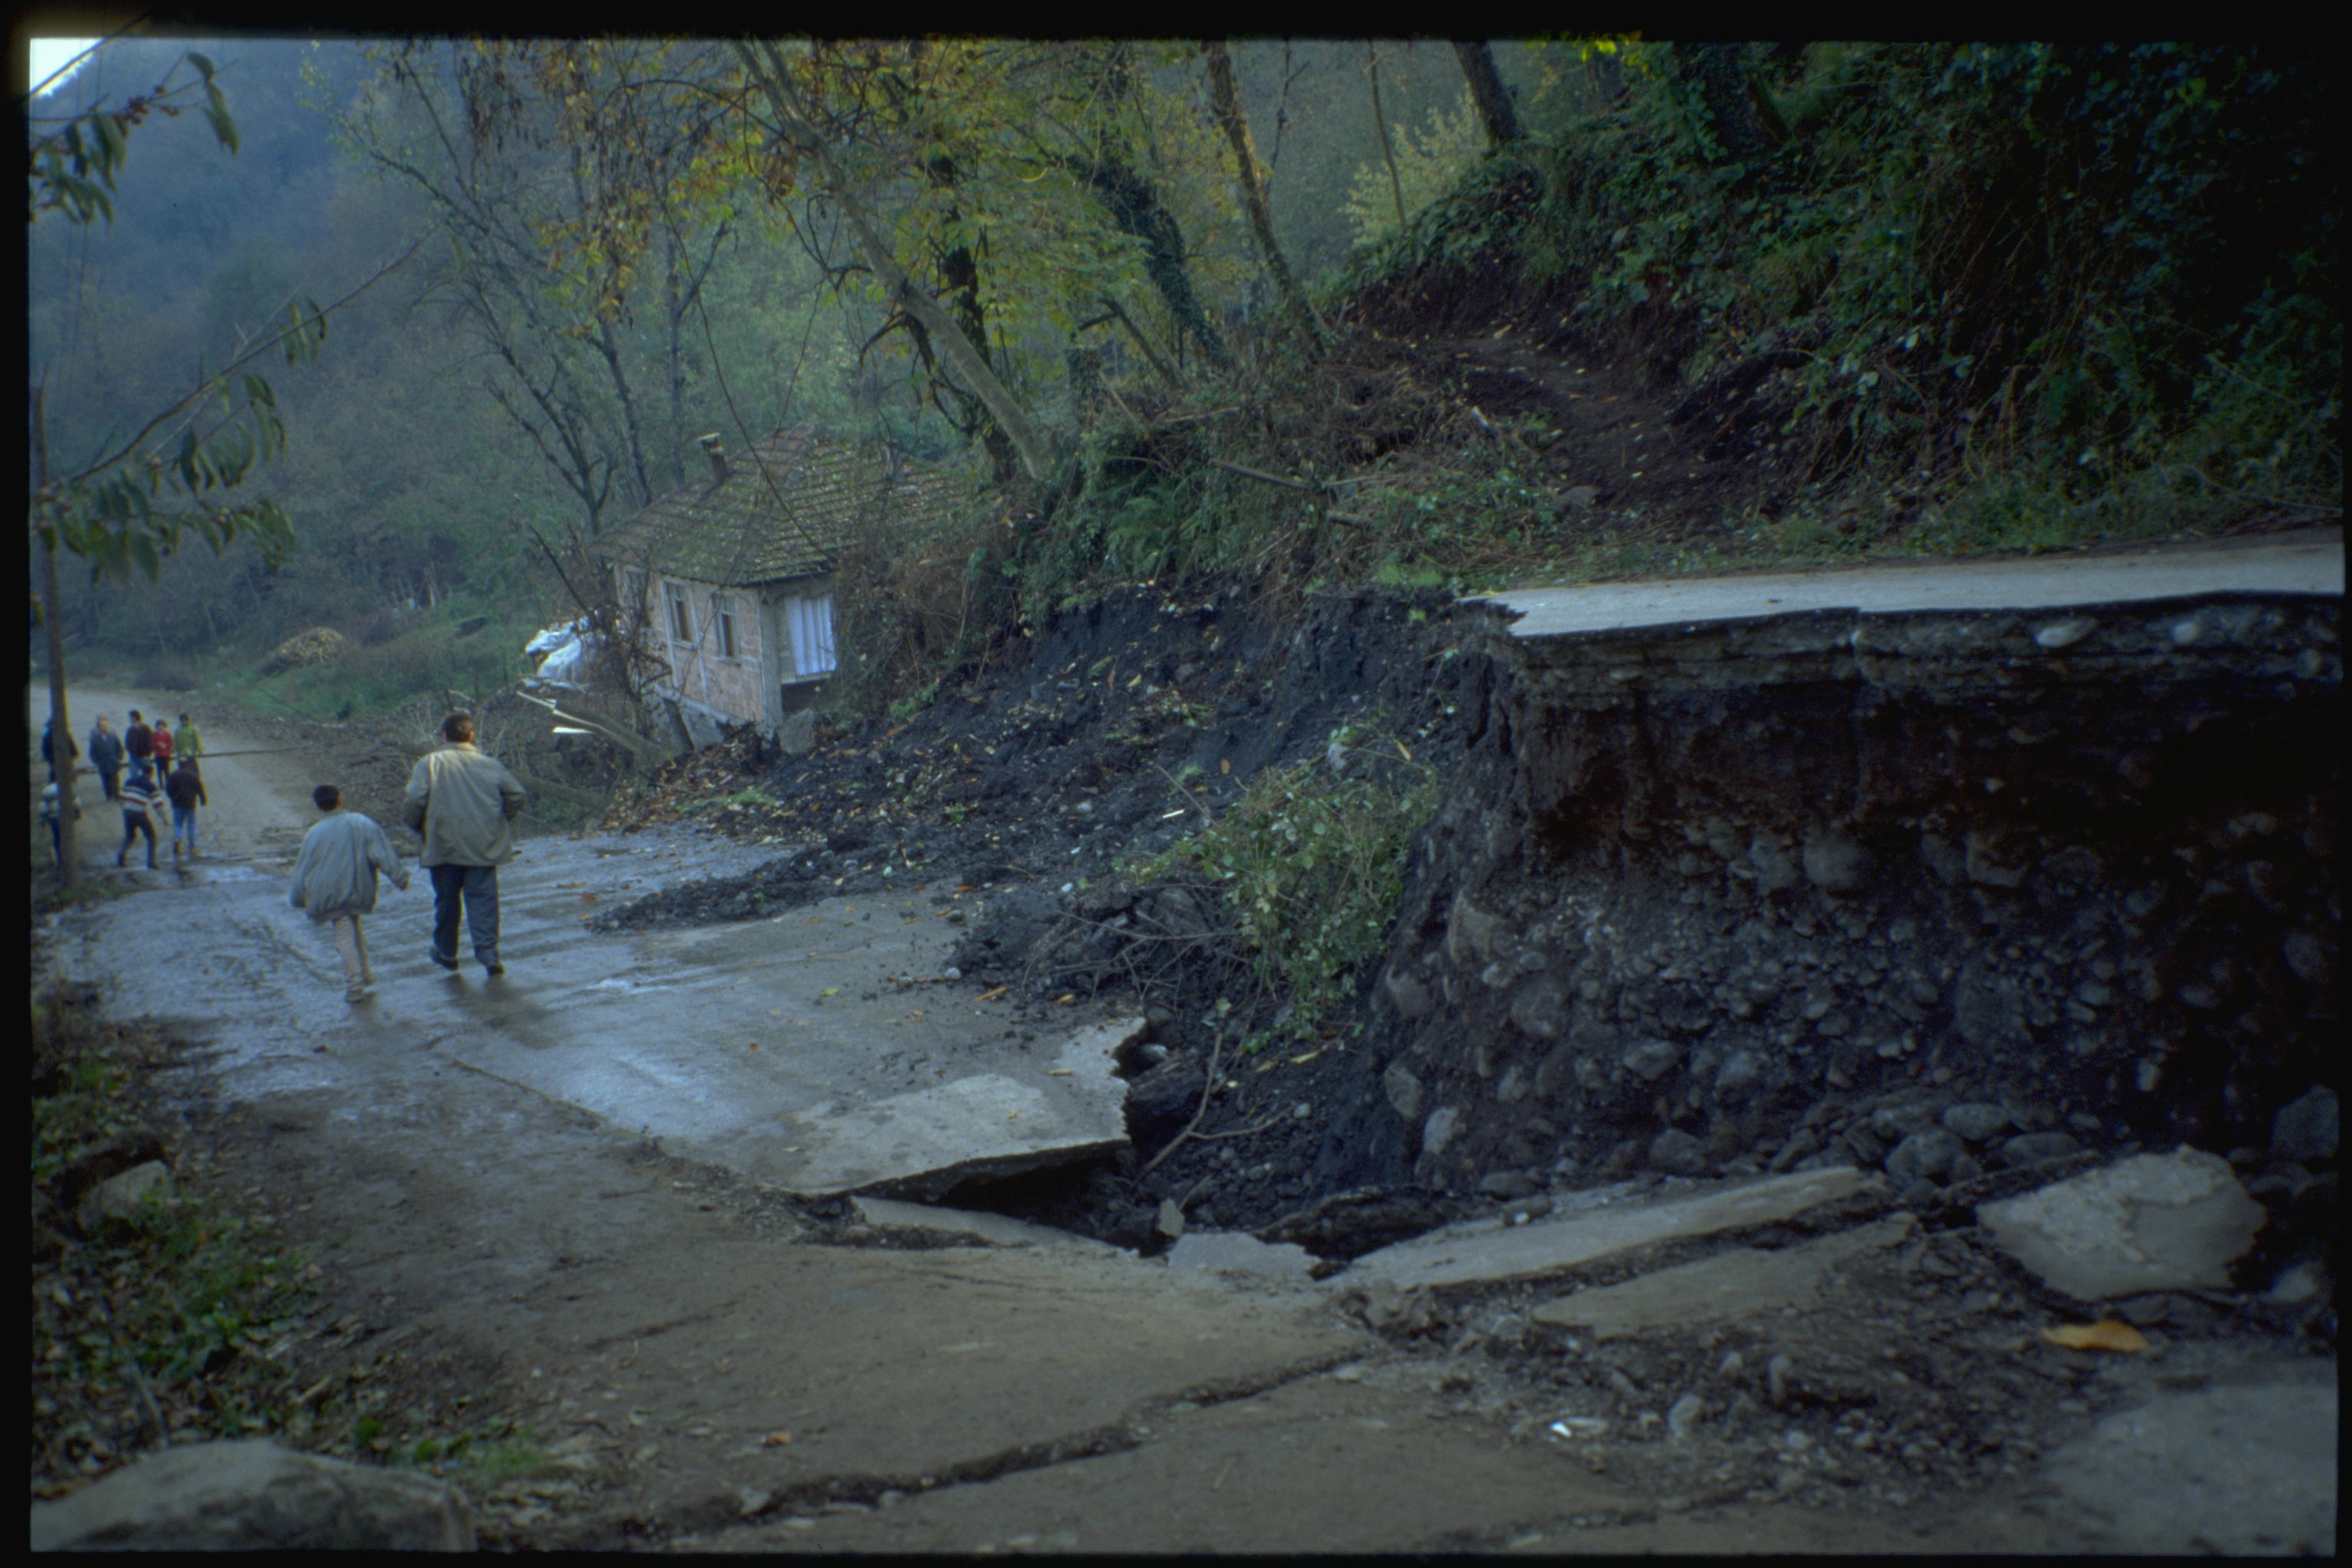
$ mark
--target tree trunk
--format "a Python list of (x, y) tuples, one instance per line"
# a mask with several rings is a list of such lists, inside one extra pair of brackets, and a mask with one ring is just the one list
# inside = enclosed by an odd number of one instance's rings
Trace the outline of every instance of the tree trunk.
[[(977, 348), (986, 354), (987, 323), (981, 294), (978, 258), (970, 245), (958, 243), (940, 256), (940, 273), (943, 301)], [(938, 384), (946, 385), (966, 406), (966, 415), (956, 421), (968, 437), (977, 437), (989, 455), (992, 469), (1000, 482), (1012, 477), (1017, 457), (1012, 444), (977, 396), (934, 374)], [(943, 155), (928, 160), (924, 169), (936, 189), (953, 192), (960, 182), (952, 159)], [(961, 209), (951, 202), (944, 216), (950, 222), (961, 220)], [(927, 341), (922, 345), (927, 364), (931, 360)], [(916, 322), (913, 330), (920, 335), (924, 330)]]
[(945, 310), (905, 272), (825, 141), (815, 131), (789, 84), (781, 57), (768, 45), (770, 58), (764, 65), (748, 44), (739, 41), (733, 46), (769, 103), (782, 132), (813, 161), (867, 263), (908, 313), (923, 323), (988, 407), (1013, 443), (1032, 479), (1044, 479), (1050, 466), (1046, 451), (1020, 405)]
[(1617, 52), (1611, 51), (1594, 53), (1587, 62), (1590, 78), (1594, 89), (1598, 108), (1605, 110), (1622, 98), (1625, 90), (1622, 59)]
[(685, 377), (682, 357), (682, 326), (685, 308), (680, 282), (680, 242), (674, 232), (666, 237), (665, 300), (667, 326), (667, 373), (669, 410), (669, 450), (667, 467), (673, 489), (685, 485), (684, 448), (685, 441), (683, 413)]
[(609, 320), (598, 321), (597, 346), (606, 364), (621, 405), (632, 472), (635, 481), (633, 499), (642, 505), (653, 497), (642, 448), (637, 409)]
[(1318, 345), (1326, 339), (1326, 331), (1292, 271), (1274, 233), (1267, 194), (1255, 153), (1251, 130), (1235, 87), (1229, 53), (1222, 39), (1201, 45), (1207, 65), (1213, 109), (1233, 147), (1247, 215), (1265, 262), (1292, 319)]
[(1400, 234), (1407, 227), (1407, 219), (1402, 197), (1401, 183), (1381, 102), (1377, 66), (1377, 56), (1370, 40), (1366, 40), (1366, 48), (1376, 127), (1391, 184), (1392, 196)]
[(1749, 92), (1745, 73), (1745, 43), (1676, 44), (1674, 47), (1676, 78), (1697, 90), (1707, 123), (1702, 128), (1702, 142), (1711, 142), (1717, 160), (1752, 164), (1766, 161), (1772, 150), (1771, 141)]
[(1483, 40), (1455, 41), (1453, 46), (1461, 64), (1467, 84), (1491, 141), (1498, 147), (1518, 140), (1520, 131), (1507, 89), (1501, 79), (1487, 43)]
[[(59, 860), (55, 874), (59, 889), (71, 889), (78, 878), (78, 835), (76, 827), (75, 771), (71, 762), (72, 732), (68, 703), (66, 666), (56, 541), (47, 541), (41, 552), (43, 610), (48, 657), (51, 707), (51, 778), (58, 786), (58, 845)], [(35, 388), (31, 407), (37, 488), (46, 489), (50, 479), (42, 388)]]
[[(1117, 157), (1106, 153), (1075, 166), (1105, 204), (1118, 228), (1143, 242), (1145, 270), (1176, 321), (1180, 332), (1194, 338), (1213, 364), (1222, 371), (1230, 367), (1230, 356), (1192, 288), (1187, 268), (1183, 237), (1172, 214), (1160, 203), (1151, 181)], [(1175, 347), (1181, 352), (1181, 335)]]

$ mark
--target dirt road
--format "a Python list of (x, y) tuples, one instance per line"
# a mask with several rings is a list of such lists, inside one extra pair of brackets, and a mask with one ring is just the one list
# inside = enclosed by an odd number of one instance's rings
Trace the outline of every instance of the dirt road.
[[(195, 715), (207, 752), (247, 754), (215, 756), (202, 765), (210, 804), (199, 809), (200, 843), (205, 856), (234, 860), (292, 855), (317, 813), (308, 798), (311, 789), (325, 779), (313, 776), (314, 764), (305, 756), (278, 750), (282, 742), (252, 734), (206, 715)], [(75, 784), (82, 810), (81, 860), (88, 873), (111, 875), (116, 854), (123, 848), (121, 816), (104, 798), (100, 783), (85, 761)], [(85, 749), (96, 719), (105, 716), (117, 737), (128, 729), (130, 710), (137, 706), (151, 721), (160, 714), (175, 721), (182, 703), (113, 690), (76, 687), (69, 693), (69, 711), (77, 743)], [(48, 710), (46, 687), (27, 690), (27, 713), (36, 734)], [(167, 808), (159, 822), (160, 857), (168, 879), (170, 817)], [(131, 874), (143, 886), (146, 874), (133, 867)]]
[[(969, 986), (930, 970), (940, 941), (924, 904), (899, 893), (839, 900), (710, 934), (591, 935), (576, 912), (757, 853), (677, 832), (534, 842), (507, 875), (511, 975), (450, 977), (430, 968), (422, 890), (387, 895), (374, 926), (383, 981), (375, 1002), (343, 1002), (330, 946), (284, 900), (283, 869), (310, 780), (298, 760), (222, 758), (208, 769), (221, 853), (182, 873), (131, 874), (134, 893), (57, 921), (38, 963), (101, 985), (118, 1012), (166, 1017), (199, 1043), (176, 1086), (187, 1109), (182, 1173), (254, 1195), (324, 1267), (333, 1330), (301, 1350), (333, 1375), (400, 1344), (398, 1379), (418, 1403), (523, 1416), (572, 1468), (509, 1498), (508, 1539), (540, 1546), (698, 1545), (721, 1550), (2333, 1550), (2333, 1363), (2220, 1331), (2176, 1340), (2158, 1364), (2041, 1368), (2017, 1418), (2033, 1426), (2006, 1468), (1960, 1472), (1953, 1458), (1979, 1440), (1956, 1404), (1906, 1459), (1901, 1487), (1856, 1447), (1830, 1458), (1831, 1411), (1680, 1420), (1590, 1438), (1546, 1428), (1568, 1397), (1507, 1341), (1491, 1298), (1430, 1301), (1417, 1327), (1298, 1273), (1246, 1274), (1172, 1266), (1095, 1245), (1014, 1232), (1008, 1241), (850, 1222), (781, 1190), (808, 1177), (812, 1142), (830, 1126), (845, 1157), (950, 1101), (1001, 1131), (1043, 1112), (1049, 1089), (1082, 1075), (1066, 1053), (1097, 1019), (999, 1028)], [(1906, 1332), (1969, 1353), (2014, 1330), (2016, 1306), (1969, 1304), (1924, 1248), (1860, 1275), (1835, 1310), (1815, 1314), (1874, 1355), (1898, 1301)], [(1662, 1324), (1637, 1336), (1654, 1361), (1612, 1361), (1664, 1411), (1702, 1356), (1709, 1367), (1725, 1342)], [(2215, 1464), (2215, 1444), (2244, 1448), (2260, 1475)], [(2136, 1508), (2154, 1464), (2170, 1510)], [(122, 700), (79, 695), (76, 725)], [(1749, 1326), (1776, 1335), (1805, 1329), (1792, 1317)]]

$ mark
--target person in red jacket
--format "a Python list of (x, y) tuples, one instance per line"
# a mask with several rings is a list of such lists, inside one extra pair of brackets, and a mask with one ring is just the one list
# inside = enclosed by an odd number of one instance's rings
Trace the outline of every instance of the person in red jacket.
[(160, 718), (152, 727), (152, 760), (156, 777), (159, 786), (168, 780), (173, 768), (174, 742), (166, 721)]

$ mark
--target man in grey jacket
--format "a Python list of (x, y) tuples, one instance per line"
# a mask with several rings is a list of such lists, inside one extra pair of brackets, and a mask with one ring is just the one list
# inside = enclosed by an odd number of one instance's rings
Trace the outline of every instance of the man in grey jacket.
[(364, 948), (360, 919), (374, 910), (379, 871), (405, 891), (409, 875), (383, 829), (365, 814), (344, 811), (337, 786), (322, 784), (313, 791), (314, 805), (328, 816), (308, 831), (298, 858), (289, 900), (293, 908), (305, 910), (314, 923), (331, 924), (344, 970), (347, 1002), (359, 1003), (374, 979)]
[(457, 969), (457, 944), (461, 906), (476, 955), (490, 976), (505, 973), (499, 954), (498, 867), (515, 857), (511, 820), (520, 815), (526, 795), (522, 785), (504, 764), (477, 750), (473, 717), (454, 711), (446, 718), (441, 728), (447, 744), (418, 760), (408, 781), (403, 808), (404, 822), (425, 837), (423, 863), (431, 875), (435, 895), (435, 925), (430, 954), (434, 963), (454, 973)]
[(105, 799), (114, 802), (120, 798), (121, 773), (125, 759), (125, 751), (122, 740), (112, 732), (105, 716), (97, 719), (89, 741), (88, 753), (92, 765), (100, 774)]

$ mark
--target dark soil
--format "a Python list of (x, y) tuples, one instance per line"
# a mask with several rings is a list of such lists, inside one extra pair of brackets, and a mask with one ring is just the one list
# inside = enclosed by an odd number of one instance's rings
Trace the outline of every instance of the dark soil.
[[(953, 1199), (1145, 1246), (1161, 1198), (1178, 1198), (1194, 1226), (1259, 1227), (1338, 1190), (1404, 1176), (1409, 1152), (1364, 1139), (1365, 1071), (1349, 1062), (1344, 1028), (1311, 1045), (1242, 1058), (1237, 1043), (1265, 1026), (1277, 1003), (1261, 994), (1221, 904), (1210, 889), (1138, 889), (1118, 867), (1165, 847), (1234, 801), (1266, 769), (1321, 754), (1341, 723), (1378, 725), (1443, 769), (1459, 755), (1460, 609), (1443, 597), (1356, 596), (1311, 599), (1285, 628), (1229, 586), (1181, 595), (1139, 586), (1065, 616), (970, 686), (903, 722), (824, 733), (812, 754), (789, 760), (749, 732), (674, 765), (622, 814), (629, 824), (694, 814), (730, 837), (791, 847), (751, 875), (674, 887), (594, 917), (604, 931), (751, 918), (836, 893), (908, 885), (946, 902), (952, 890), (981, 895), (956, 960), (962, 977), (1039, 1004), (1063, 994), (1129, 991), (1154, 1023), (1152, 1044), (1134, 1061), (1130, 1119), (1139, 1165), (1148, 1163), (1200, 1112), (1204, 1066), (1215, 1056), (1222, 1086), (1192, 1139), (1138, 1184), (1127, 1172), (1081, 1172), (995, 1186)], [(1152, 945), (1169, 931), (1168, 896), (1178, 897), (1187, 942)]]

